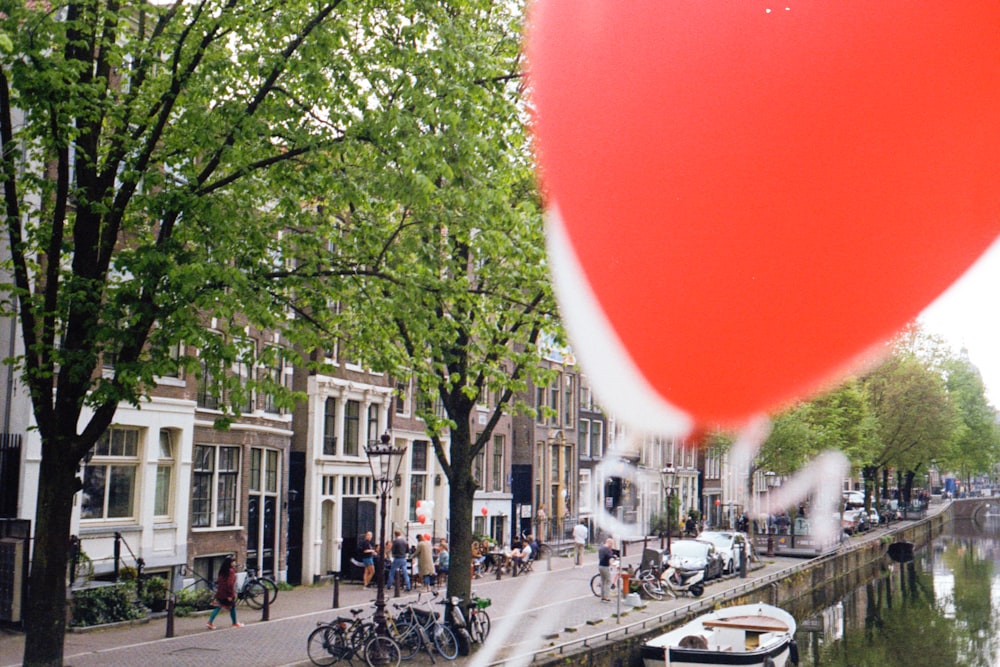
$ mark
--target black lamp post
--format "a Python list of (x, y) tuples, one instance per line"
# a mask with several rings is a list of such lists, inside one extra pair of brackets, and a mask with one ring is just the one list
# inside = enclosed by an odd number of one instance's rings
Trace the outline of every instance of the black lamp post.
[(386, 535), (387, 500), (406, 450), (405, 446), (397, 447), (392, 446), (390, 434), (386, 432), (378, 441), (371, 441), (365, 449), (371, 469), (375, 487), (380, 499), (380, 520), (379, 543), (383, 552), (376, 560), (376, 593), (375, 612), (373, 618), (377, 633), (382, 635), (386, 634), (385, 595), (385, 561), (387, 556), (384, 552)]
[(671, 514), (671, 501), (673, 486), (672, 488), (673, 479), (676, 473), (676, 468), (672, 463), (668, 463), (661, 471), (661, 476), (665, 490), (666, 513), (667, 531), (667, 553), (671, 555), (671, 539), (673, 524), (673, 520)]

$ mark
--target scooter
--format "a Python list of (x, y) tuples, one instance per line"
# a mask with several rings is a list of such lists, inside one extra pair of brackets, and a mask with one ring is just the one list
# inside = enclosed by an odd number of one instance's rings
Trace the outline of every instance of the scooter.
[(680, 594), (686, 593), (696, 598), (701, 596), (704, 592), (704, 569), (683, 569), (677, 566), (676, 562), (670, 561), (666, 570), (662, 574), (660, 578), (661, 585), (671, 597), (675, 598)]

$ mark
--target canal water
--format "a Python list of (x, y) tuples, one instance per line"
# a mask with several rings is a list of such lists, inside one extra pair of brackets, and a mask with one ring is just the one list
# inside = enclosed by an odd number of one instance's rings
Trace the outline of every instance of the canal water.
[(893, 563), (887, 558), (847, 584), (832, 585), (790, 605), (789, 609), (799, 621), (797, 638), (801, 667), (1000, 667), (1000, 515), (985, 518), (984, 523), (953, 521), (933, 544), (916, 550), (914, 560), (906, 564)]

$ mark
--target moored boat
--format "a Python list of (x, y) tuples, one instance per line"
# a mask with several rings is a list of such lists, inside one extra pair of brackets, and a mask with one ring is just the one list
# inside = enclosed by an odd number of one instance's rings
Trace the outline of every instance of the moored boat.
[(798, 664), (798, 654), (794, 639), (796, 623), (793, 617), (782, 609), (768, 604), (754, 604), (733, 606), (707, 613), (680, 627), (664, 634), (644, 644), (641, 649), (644, 667), (704, 667), (736, 665), (754, 667), (781, 667)]

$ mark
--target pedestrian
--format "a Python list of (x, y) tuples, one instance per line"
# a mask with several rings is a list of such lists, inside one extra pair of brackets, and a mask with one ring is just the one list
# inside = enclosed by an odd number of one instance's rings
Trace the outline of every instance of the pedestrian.
[(217, 629), (213, 622), (223, 607), (229, 611), (233, 627), (243, 627), (243, 624), (237, 621), (236, 608), (236, 573), (234, 567), (234, 560), (232, 556), (226, 556), (221, 565), (216, 583), (214, 599), (215, 605), (208, 619), (207, 628), (211, 630)]
[(417, 544), (415, 553), (417, 561), (418, 573), (422, 579), (424, 585), (429, 589), (434, 586), (436, 577), (436, 572), (432, 547), (431, 542), (428, 535), (417, 535)]
[(446, 582), (447, 580), (450, 564), (450, 557), (449, 548), (446, 540), (442, 539), (439, 544), (439, 551), (436, 564), (436, 573), (437, 577), (436, 582)]
[(363, 575), (363, 586), (368, 587), (375, 573), (375, 564), (374, 560), (376, 553), (376, 549), (373, 541), (373, 533), (367, 530), (359, 544), (359, 550), (361, 554), (361, 561), (364, 568)]
[(575, 567), (581, 567), (582, 563), (582, 556), (589, 537), (589, 530), (582, 518), (574, 528), (573, 533), (575, 556)]
[(547, 527), (547, 515), (544, 504), (540, 504), (536, 514), (536, 518), (537, 528), (536, 533), (543, 537), (548, 534)]
[(394, 530), (394, 539), (391, 544), (390, 549), (392, 558), (391, 565), (388, 577), (388, 587), (393, 589), (397, 573), (401, 573), (406, 592), (411, 590), (411, 582), (409, 572), (407, 557), (409, 545), (401, 530)]
[(611, 561), (614, 556), (614, 541), (610, 536), (598, 550), (598, 566), (601, 584), (601, 600), (605, 602), (610, 602), (609, 594), (611, 578)]
[(685, 525), (685, 534), (689, 537), (695, 537), (697, 534), (696, 524), (694, 519), (690, 514), (686, 516)]

